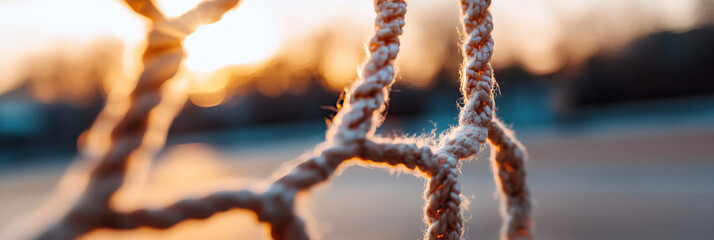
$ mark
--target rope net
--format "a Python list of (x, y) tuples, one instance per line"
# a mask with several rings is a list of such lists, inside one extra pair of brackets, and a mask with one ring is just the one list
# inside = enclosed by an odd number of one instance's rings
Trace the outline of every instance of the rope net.
[[(286, 174), (270, 184), (264, 192), (243, 191), (222, 191), (198, 198), (185, 198), (166, 207), (121, 211), (111, 208), (110, 199), (124, 183), (131, 161), (138, 155), (152, 154), (162, 146), (147, 144), (145, 140), (150, 136), (165, 139), (168, 127), (181, 108), (181, 104), (169, 104), (171, 91), (166, 90), (181, 67), (185, 53), (181, 42), (199, 26), (219, 21), (224, 13), (238, 5), (238, 0), (205, 0), (179, 17), (167, 18), (151, 0), (125, 0), (131, 9), (151, 21), (147, 44), (142, 60), (144, 68), (132, 92), (123, 98), (111, 98), (88, 134), (105, 135), (110, 140), (104, 149), (87, 154), (89, 159), (97, 159), (91, 171), (86, 188), (76, 203), (66, 214), (36, 237), (36, 239), (75, 239), (95, 229), (135, 229), (141, 227), (166, 229), (188, 219), (205, 219), (216, 213), (234, 209), (245, 209), (256, 214), (258, 221), (269, 224), (272, 239), (309, 239), (304, 223), (294, 210), (296, 194), (328, 179), (342, 163), (350, 159), (387, 164), (394, 167), (401, 165), (427, 179), (424, 213), (428, 228), (425, 239), (461, 239), (465, 224), (461, 215), (461, 194), (458, 179), (460, 162), (473, 157), (489, 142), (495, 152), (491, 158), (495, 178), (501, 195), (503, 223), (501, 239), (531, 239), (529, 193), (525, 183), (524, 148), (495, 116), (493, 70), (490, 63), (494, 42), (491, 36), (493, 25), (489, 10), (491, 0), (461, 0), (461, 16), (465, 36), (462, 48), (464, 60), (461, 70), (461, 90), (464, 100), (459, 116), (459, 125), (446, 132), (433, 146), (420, 146), (412, 139), (387, 139), (374, 135), (380, 123), (395, 75), (395, 61), (400, 48), (400, 37), (405, 24), (406, 4), (405, 0), (375, 0), (375, 32), (367, 46), (369, 56), (362, 68), (359, 79), (347, 90), (344, 105), (336, 115), (327, 130), (325, 141), (317, 146), (312, 156), (308, 156)], [(112, 114), (125, 98), (130, 104), (123, 115)]]

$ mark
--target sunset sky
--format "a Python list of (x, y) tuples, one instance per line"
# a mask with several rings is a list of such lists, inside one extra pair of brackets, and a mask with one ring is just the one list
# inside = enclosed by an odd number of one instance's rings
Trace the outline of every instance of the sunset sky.
[[(288, 63), (289, 71), (305, 68), (315, 68), (326, 80), (326, 88), (339, 91), (356, 77), (359, 65), (364, 58), (363, 44), (369, 36), (374, 15), (371, 1), (335, 0), (244, 0), (238, 8), (230, 12), (218, 23), (202, 27), (185, 41), (188, 56), (184, 65), (197, 76), (194, 85), (208, 89), (220, 88), (228, 83), (209, 79), (210, 74), (227, 67), (241, 67), (241, 73), (259, 75), (265, 64), (278, 59)], [(6, 75), (0, 85), (0, 93), (17, 88), (29, 78), (40, 79), (37, 75), (76, 78), (100, 68), (110, 72), (103, 84), (105, 88), (117, 79), (132, 78), (137, 72), (137, 57), (143, 43), (145, 22), (127, 9), (122, 2), (114, 0), (0, 0), (0, 70)], [(498, 68), (517, 63), (536, 74), (550, 73), (567, 64), (576, 64), (597, 52), (620, 48), (638, 36), (662, 30), (684, 31), (697, 26), (700, 16), (697, 0), (500, 0), (493, 2), (496, 46), (494, 63)], [(454, 56), (457, 40), (458, 2), (415, 0), (410, 1), (399, 64), (404, 81), (412, 87), (428, 87), (436, 73)], [(157, 0), (158, 5), (168, 16), (178, 16), (201, 0)], [(108, 49), (104, 54), (121, 64), (98, 66), (91, 60), (96, 48)], [(63, 70), (49, 71), (41, 66), (63, 60), (72, 71)], [(52, 100), (51, 90), (35, 89), (33, 94), (40, 99)], [(273, 88), (263, 91), (268, 95), (278, 95), (282, 92)], [(109, 44), (106, 37), (117, 38), (118, 42)], [(81, 86), (82, 80), (70, 80)]]

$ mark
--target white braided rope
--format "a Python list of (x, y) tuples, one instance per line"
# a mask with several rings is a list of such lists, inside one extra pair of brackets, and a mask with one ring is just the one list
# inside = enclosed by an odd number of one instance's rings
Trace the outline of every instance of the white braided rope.
[(434, 151), (428, 146), (419, 147), (405, 138), (399, 143), (374, 136), (395, 75), (394, 61), (398, 55), (406, 8), (405, 0), (375, 0), (375, 34), (368, 44), (369, 58), (363, 67), (360, 79), (353, 84), (347, 94), (344, 107), (340, 110), (327, 131), (326, 141), (318, 146), (315, 155), (304, 160), (287, 174), (274, 182), (262, 193), (247, 191), (227, 191), (214, 193), (204, 197), (184, 199), (164, 208), (135, 210), (130, 212), (118, 212), (109, 206), (109, 199), (123, 183), (131, 153), (138, 151), (148, 127), (148, 115), (163, 99), (158, 88), (175, 75), (183, 59), (182, 40), (200, 24), (216, 22), (223, 13), (237, 5), (237, 0), (207, 0), (177, 19), (167, 19), (150, 0), (127, 0), (130, 8), (154, 22), (148, 37), (148, 45), (143, 58), (145, 68), (131, 96), (131, 105), (126, 114), (112, 130), (110, 150), (104, 154), (92, 172), (90, 181), (84, 193), (73, 209), (55, 225), (42, 234), (37, 239), (72, 239), (98, 228), (131, 229), (141, 227), (168, 228), (187, 219), (205, 219), (217, 212), (238, 208), (253, 211), (260, 221), (270, 224), (273, 239), (308, 239), (303, 222), (294, 212), (294, 203), (296, 194), (328, 179), (339, 165), (352, 158), (395, 165), (403, 165), (429, 179), (426, 195), (425, 217), (429, 227), (426, 239), (458, 239), (462, 237), (463, 221), (460, 213), (461, 195), (457, 179), (459, 159), (471, 158), (489, 138), (497, 150), (494, 168), (504, 200), (505, 225), (503, 239), (530, 238), (528, 193), (525, 185), (522, 147), (494, 117), (493, 86), (492, 69), (489, 63), (493, 49), (493, 41), (490, 36), (492, 25), (488, 7), (491, 1), (461, 0), (464, 29), (469, 36), (463, 44), (464, 61), (461, 81), (465, 104), (461, 110), (458, 126), (446, 134)]

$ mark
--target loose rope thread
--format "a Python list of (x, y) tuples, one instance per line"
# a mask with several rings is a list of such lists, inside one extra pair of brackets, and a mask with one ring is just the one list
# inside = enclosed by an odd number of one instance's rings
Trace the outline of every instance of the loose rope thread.
[(467, 37), (463, 44), (464, 61), (461, 72), (461, 91), (465, 99), (459, 115), (459, 125), (445, 134), (435, 146), (418, 146), (415, 141), (408, 139), (391, 140), (375, 136), (395, 75), (395, 62), (400, 46), (399, 36), (403, 33), (406, 4), (404, 0), (375, 0), (375, 33), (367, 46), (369, 56), (363, 67), (359, 78), (347, 91), (344, 107), (339, 111), (328, 128), (325, 141), (317, 146), (314, 155), (303, 160), (287, 174), (272, 183), (264, 192), (258, 193), (246, 190), (217, 192), (200, 198), (186, 198), (166, 207), (120, 212), (110, 206), (110, 197), (122, 186), (132, 154), (141, 151), (143, 139), (151, 127), (150, 116), (162, 100), (161, 87), (178, 72), (184, 57), (182, 41), (200, 25), (218, 21), (224, 13), (237, 5), (239, 0), (209, 0), (201, 3), (181, 16), (173, 19), (166, 18), (151, 0), (125, 0), (133, 10), (151, 20), (152, 28), (148, 35), (148, 45), (143, 56), (144, 69), (130, 97), (130, 107), (111, 132), (111, 144), (91, 173), (88, 186), (76, 204), (63, 218), (36, 239), (73, 239), (98, 228), (127, 229), (146, 227), (165, 229), (189, 219), (205, 219), (216, 213), (238, 208), (256, 213), (257, 219), (270, 225), (272, 239), (308, 239), (303, 221), (295, 214), (294, 205), (296, 194), (328, 179), (342, 163), (350, 159), (387, 164), (391, 166), (402, 165), (427, 179), (425, 218), (429, 227), (424, 239), (461, 239), (464, 227), (461, 211), (461, 190), (457, 179), (461, 160), (470, 158), (478, 153), (482, 145), (489, 141), (496, 153), (491, 158), (494, 174), (501, 194), (504, 223), (501, 239), (531, 239), (530, 226), (530, 202), (525, 180), (525, 150), (510, 131), (495, 116), (493, 94), (494, 83), (490, 61), (493, 50), (492, 21), (488, 8), (490, 0), (461, 0), (462, 23)]

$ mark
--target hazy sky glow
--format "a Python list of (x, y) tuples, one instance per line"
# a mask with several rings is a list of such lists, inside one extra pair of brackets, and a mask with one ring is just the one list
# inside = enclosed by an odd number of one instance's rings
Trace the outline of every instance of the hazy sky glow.
[[(227, 14), (221, 22), (200, 29), (186, 40), (187, 56), (186, 67), (204, 75), (228, 66), (254, 66), (256, 72), (264, 63), (276, 58), (286, 61), (296, 69), (308, 67), (316, 69), (325, 77), (328, 88), (339, 90), (355, 78), (360, 63), (364, 57), (363, 45), (370, 33), (374, 14), (370, 1), (338, 0), (244, 0), (239, 8)], [(516, 63), (535, 73), (549, 73), (567, 64), (575, 64), (597, 52), (620, 47), (636, 37), (656, 31), (669, 30), (680, 31), (689, 29), (697, 25), (697, 0), (495, 0), (492, 9), (495, 20), (496, 53), (494, 63), (501, 67)], [(5, 75), (0, 85), (0, 93), (16, 88), (27, 79), (30, 63), (36, 68), (45, 62), (36, 60), (54, 54), (69, 57), (103, 36), (117, 37), (125, 46), (123, 54), (118, 79), (136, 75), (136, 58), (143, 41), (144, 24), (142, 19), (132, 13), (118, 0), (0, 0), (0, 68)], [(458, 14), (457, 2), (422, 0), (409, 1), (409, 10), (400, 59), (401, 74), (411, 87), (428, 87), (433, 77), (451, 56), (456, 45)], [(200, 0), (159, 0), (158, 5), (170, 16), (179, 15), (196, 4)]]

